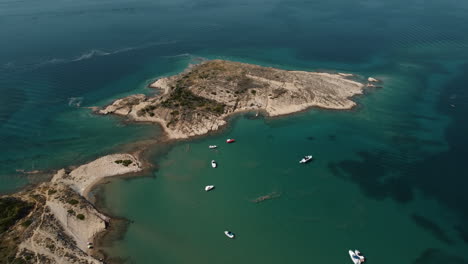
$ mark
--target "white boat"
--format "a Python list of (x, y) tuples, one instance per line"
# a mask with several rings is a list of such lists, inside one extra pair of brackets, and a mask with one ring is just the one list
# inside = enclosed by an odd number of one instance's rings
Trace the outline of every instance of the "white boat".
[(365, 257), (359, 254), (362, 254), (357, 250), (351, 251), (353, 250), (349, 250), (349, 253), (350, 257), (354, 264), (360, 264), (364, 262), (365, 261)]
[(217, 166), (217, 164), (215, 160), (212, 160), (211, 162), (211, 166), (214, 168), (218, 167)]
[(216, 149), (217, 147), (217, 145), (211, 145), (210, 144), (209, 149)]
[(302, 163), (306, 163), (310, 161), (311, 159), (312, 161), (312, 155), (306, 155), (308, 156), (305, 156), (298, 162), (302, 164)]
[(235, 234), (230, 231), (224, 231), (225, 235), (230, 238), (233, 239), (235, 236)]
[(207, 192), (215, 188), (215, 186), (213, 185), (209, 185), (205, 186), (205, 191), (207, 191)]

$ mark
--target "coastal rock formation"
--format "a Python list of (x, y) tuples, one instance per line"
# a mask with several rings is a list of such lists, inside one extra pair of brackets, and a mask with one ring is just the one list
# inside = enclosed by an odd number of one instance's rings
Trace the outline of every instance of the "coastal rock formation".
[(0, 226), (0, 257), (10, 263), (41, 263), (88, 264), (101, 263), (93, 250), (88, 248), (94, 237), (106, 229), (109, 218), (97, 210), (85, 197), (90, 188), (100, 180), (106, 177), (124, 174), (141, 170), (140, 160), (129, 154), (115, 154), (102, 157), (85, 165), (80, 166), (68, 173), (63, 169), (56, 173), (51, 182), (44, 183), (30, 190), (26, 190), (10, 196), (0, 197), (0, 204), (3, 210), (14, 212), (22, 212), (5, 215), (0, 214), (2, 224), (5, 219), (9, 220), (9, 226)]
[(153, 122), (160, 123), (170, 139), (178, 139), (205, 134), (218, 129), (226, 123), (225, 118), (231, 114), (243, 111), (263, 111), (270, 116), (276, 116), (294, 113), (314, 106), (329, 109), (349, 109), (356, 105), (350, 98), (363, 92), (365, 86), (361, 83), (350, 79), (350, 74), (338, 74), (298, 71), (289, 71), (242, 63), (218, 60), (212, 60), (193, 66), (183, 73), (173, 76), (162, 78), (154, 82), (149, 87), (161, 89), (160, 95), (149, 97), (141, 94), (119, 99), (110, 105), (99, 111), (100, 114), (114, 114), (126, 116), (131, 120), (138, 121)]
[(32, 190), (20, 192), (9, 198), (14, 198), (18, 202), (24, 202), (30, 205), (32, 209), (28, 214), (19, 220), (7, 231), (0, 235), (2, 253), (8, 259), (7, 263), (82, 263), (91, 264), (102, 263), (88, 253), (87, 242), (92, 240), (93, 236), (105, 229), (108, 218), (98, 212), (89, 202), (66, 185), (59, 183), (44, 183)]
[(141, 171), (141, 164), (133, 155), (127, 154), (112, 154), (97, 159), (89, 163), (80, 166), (69, 173), (66, 173), (64, 169), (58, 171), (51, 180), (51, 182), (60, 182), (69, 186), (78, 193), (86, 197), (91, 187), (101, 180), (106, 177), (119, 175)]

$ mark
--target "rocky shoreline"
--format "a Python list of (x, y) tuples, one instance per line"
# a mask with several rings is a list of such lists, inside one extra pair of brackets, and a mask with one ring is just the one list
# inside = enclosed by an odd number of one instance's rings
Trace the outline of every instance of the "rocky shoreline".
[[(351, 74), (295, 71), (289, 71), (229, 61), (213, 60), (196, 65), (177, 75), (158, 79), (149, 86), (162, 92), (156, 96), (134, 95), (119, 99), (104, 108), (92, 107), (93, 111), (103, 115), (113, 114), (127, 117), (130, 121), (158, 123), (164, 129), (166, 139), (177, 140), (205, 135), (210, 132), (217, 131), (227, 124), (227, 119), (234, 114), (249, 111), (261, 112), (271, 117), (295, 113), (313, 107), (332, 109), (349, 109), (357, 104), (350, 99), (356, 95), (363, 94), (365, 87), (374, 87), (379, 81), (371, 77), (367, 78), (367, 83), (354, 80), (355, 76)], [(94, 186), (108, 177), (125, 175), (142, 171), (146, 165), (141, 161), (141, 149), (133, 154), (116, 154), (108, 155), (72, 169), (62, 169), (56, 172), (51, 180), (12, 195), (0, 196), (0, 208), (9, 214), (5, 216), (0, 213), (1, 218), (7, 217), (4, 226), (0, 226), (0, 257), (11, 263), (103, 263), (103, 254), (93, 249), (94, 239), (108, 230), (110, 218), (97, 210), (90, 200), (89, 193)], [(252, 200), (256, 203), (279, 197), (280, 194), (272, 193)], [(141, 144), (140, 148), (147, 148), (149, 144)]]
[(10, 216), (17, 218), (0, 236), (0, 246), (2, 250), (2, 257), (9, 263), (94, 263), (102, 263), (102, 255), (93, 249), (93, 241), (96, 235), (107, 230), (110, 218), (98, 211), (88, 199), (89, 190), (100, 181), (108, 177), (138, 172), (142, 170), (142, 164), (136, 156), (129, 154), (112, 154), (100, 158), (71, 170), (61, 169), (53, 177), (51, 181), (43, 183), (33, 188), (11, 195), (0, 197), (0, 202), (2, 206), (8, 202), (9, 207), (24, 204), (26, 209), (20, 214)]
[(145, 122), (151, 122), (160, 124), (169, 139), (185, 139), (206, 134), (219, 129), (227, 123), (226, 119), (233, 114), (248, 111), (260, 111), (271, 117), (291, 114), (313, 107), (342, 110), (350, 109), (357, 104), (350, 99), (354, 96), (362, 94), (366, 86), (372, 86), (378, 80), (369, 77), (367, 84), (353, 80), (354, 75), (340, 73), (336, 74), (320, 72), (289, 71), (236, 62), (217, 60), (212, 60), (190, 67), (183, 73), (173, 76), (161, 78), (152, 83), (149, 87), (158, 89), (162, 92), (155, 96), (148, 96), (141, 94), (133, 95), (119, 99), (96, 113), (105, 115), (112, 114), (127, 117), (130, 121)]

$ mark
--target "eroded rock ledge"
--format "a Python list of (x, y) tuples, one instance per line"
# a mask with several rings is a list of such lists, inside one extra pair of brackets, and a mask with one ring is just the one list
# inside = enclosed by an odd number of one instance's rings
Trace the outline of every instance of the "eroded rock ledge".
[[(0, 258), (7, 263), (76, 264), (74, 263), (87, 264), (102, 263), (93, 250), (88, 248), (88, 243), (93, 241), (94, 236), (106, 229), (109, 218), (95, 209), (94, 205), (85, 198), (90, 188), (103, 178), (112, 176), (141, 171), (141, 164), (137, 158), (129, 154), (115, 154), (102, 157), (68, 172), (64, 169), (58, 171), (50, 182), (43, 183), (35, 188), (23, 191), (13, 195), (0, 197), (0, 206), (3, 211), (0, 214), (1, 225), (0, 234)], [(3, 226), (5, 218), (8, 222)]]
[(298, 71), (289, 71), (242, 63), (218, 60), (212, 60), (196, 65), (177, 75), (159, 79), (149, 86), (153, 88), (157, 88), (163, 91), (159, 95), (150, 97), (140, 94), (118, 99), (110, 105), (98, 111), (101, 114), (115, 114), (127, 117), (131, 120), (137, 121), (154, 122), (161, 124), (170, 139), (181, 139), (204, 134), (217, 130), (226, 123), (225, 118), (234, 113), (244, 111), (263, 111), (270, 116), (276, 116), (294, 113), (314, 106), (329, 109), (349, 109), (356, 105), (350, 98), (358, 94), (362, 94), (365, 87), (363, 83), (350, 79), (354, 75)]

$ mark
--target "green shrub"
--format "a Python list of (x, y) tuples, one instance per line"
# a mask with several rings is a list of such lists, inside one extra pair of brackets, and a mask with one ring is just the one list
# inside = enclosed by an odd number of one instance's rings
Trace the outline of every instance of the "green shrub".
[(225, 105), (221, 104), (219, 104), (215, 106), (212, 109), (213, 112), (220, 114), (224, 113), (224, 111)]
[(128, 166), (134, 162), (131, 160), (116, 160), (115, 163), (119, 164), (123, 164), (122, 165), (127, 167)]
[(78, 214), (76, 217), (80, 220), (84, 220), (85, 218), (86, 217), (82, 214)]
[(49, 189), (48, 191), (48, 195), (52, 195), (56, 193), (57, 191), (53, 189)]
[(24, 227), (27, 227), (31, 225), (32, 224), (32, 220), (31, 219), (27, 219), (27, 220), (20, 224)]
[(75, 215), (75, 211), (71, 209), (67, 210), (67, 214), (68, 213), (72, 215)]
[(122, 164), (123, 165), (127, 167), (128, 166), (131, 164), (132, 164), (133, 161), (129, 160), (124, 160)]
[(251, 92), (254, 96), (256, 94), (256, 90), (251, 90)]
[(71, 199), (66, 202), (70, 203), (68, 204), (75, 205), (79, 203), (79, 201), (75, 199)]

